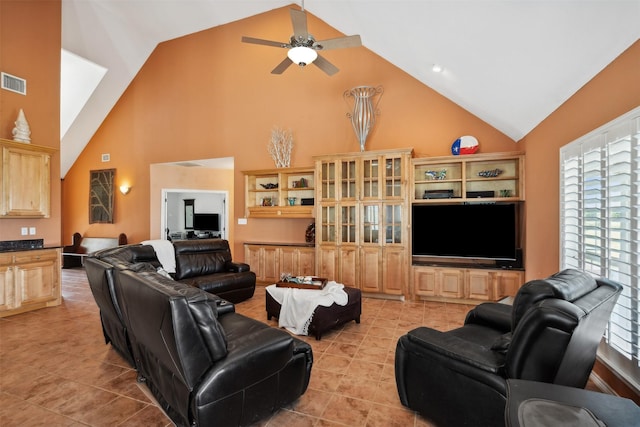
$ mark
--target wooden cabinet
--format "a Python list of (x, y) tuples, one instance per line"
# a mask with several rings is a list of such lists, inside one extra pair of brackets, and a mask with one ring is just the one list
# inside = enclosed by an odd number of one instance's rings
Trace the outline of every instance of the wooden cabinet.
[(408, 248), (409, 166), (412, 153), (410, 149), (316, 156), (316, 238), (318, 275), (370, 293), (404, 296), (408, 289)]
[(500, 293), (505, 296), (515, 296), (519, 289), (524, 283), (524, 271), (502, 270), (495, 272), (495, 279), (497, 282), (497, 288)]
[(414, 292), (417, 297), (427, 297), (423, 299), (438, 298), (462, 298), (464, 294), (464, 272), (460, 270), (435, 267), (422, 267), (413, 266), (413, 274)]
[(499, 201), (503, 202), (524, 200), (524, 155), (518, 152), (513, 153), (499, 153), (423, 158), (412, 158), (412, 203), (440, 203), (463, 202), (481, 199), (485, 202)]
[(262, 170), (244, 171), (245, 179), (245, 204), (247, 217), (262, 218), (312, 218), (314, 213), (314, 170), (311, 166), (307, 168), (285, 168)]
[(284, 246), (280, 247), (279, 262), (282, 272), (290, 273), (294, 276), (315, 276), (315, 247), (306, 247)]
[(0, 139), (0, 217), (33, 218), (50, 217), (50, 167), (51, 155), (56, 149)]
[(497, 289), (496, 282), (492, 278), (491, 272), (484, 270), (465, 270), (465, 288), (464, 297), (470, 299), (488, 301), (494, 301), (505, 296)]
[(51, 306), (59, 305), (61, 301), (61, 274), (60, 249), (41, 249), (28, 251), (8, 252), (0, 254), (0, 317)]
[(294, 276), (315, 276), (315, 247), (306, 245), (286, 245), (251, 243), (245, 243), (245, 262), (249, 264), (251, 269), (256, 275), (257, 282), (265, 284), (271, 284), (277, 282), (280, 278), (280, 273), (288, 273)]
[(14, 308), (18, 306), (16, 299), (16, 290), (14, 277), (13, 254), (0, 254), (0, 316), (4, 313), (6, 313)]
[(484, 301), (496, 301), (507, 296), (513, 296), (524, 281), (524, 272), (519, 270), (475, 269), (435, 266), (413, 265), (412, 270), (413, 275), (414, 295), (417, 299), (466, 303), (476, 303)]

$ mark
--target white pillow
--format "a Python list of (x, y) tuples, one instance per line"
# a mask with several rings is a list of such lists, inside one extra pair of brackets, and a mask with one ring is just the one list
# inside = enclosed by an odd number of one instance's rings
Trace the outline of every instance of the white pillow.
[(165, 240), (147, 240), (147, 241), (140, 242), (145, 245), (151, 245), (154, 249), (158, 258), (158, 260), (162, 265), (163, 269), (170, 273), (175, 273), (176, 269), (175, 252), (172, 242)]

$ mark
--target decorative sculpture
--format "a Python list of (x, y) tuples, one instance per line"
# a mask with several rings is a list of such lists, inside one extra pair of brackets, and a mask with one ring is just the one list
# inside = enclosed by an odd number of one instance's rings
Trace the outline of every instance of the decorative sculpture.
[(30, 143), (30, 128), (22, 109), (20, 109), (17, 120), (15, 122), (15, 127), (12, 131), (13, 136), (13, 140), (19, 142)]
[(271, 134), (271, 138), (268, 146), (268, 150), (274, 161), (277, 168), (286, 167), (290, 167), (290, 158), (293, 145), (293, 137), (291, 131), (285, 131), (275, 126)]
[(490, 178), (497, 177), (503, 173), (502, 169), (497, 168), (496, 169), (490, 170), (485, 170), (478, 172), (478, 176), (481, 177), (486, 178)]
[[(346, 114), (349, 117), (359, 142), (361, 152), (365, 151), (365, 145), (368, 134), (374, 126), (376, 121), (376, 117), (379, 113), (378, 109), (378, 105), (381, 99), (383, 92), (382, 86), (375, 87), (367, 86), (359, 86), (346, 91), (342, 94), (349, 105), (349, 98), (353, 98), (353, 103), (352, 112)], [(373, 102), (375, 95), (380, 95), (375, 103)]]

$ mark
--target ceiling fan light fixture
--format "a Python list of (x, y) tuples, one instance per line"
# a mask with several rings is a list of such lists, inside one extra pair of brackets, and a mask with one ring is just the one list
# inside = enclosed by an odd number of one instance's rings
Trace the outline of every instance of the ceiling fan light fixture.
[(292, 47), (288, 52), (287, 55), (292, 62), (300, 66), (304, 66), (312, 63), (318, 56), (317, 52), (313, 49), (308, 47), (302, 46)]

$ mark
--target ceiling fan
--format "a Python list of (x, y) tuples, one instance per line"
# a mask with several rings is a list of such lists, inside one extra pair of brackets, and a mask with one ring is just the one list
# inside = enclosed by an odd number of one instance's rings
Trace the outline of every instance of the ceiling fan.
[(263, 45), (288, 49), (287, 57), (270, 72), (273, 74), (281, 74), (292, 64), (296, 64), (302, 67), (312, 63), (330, 76), (338, 72), (338, 68), (319, 54), (318, 51), (344, 48), (357, 47), (361, 46), (361, 39), (359, 35), (348, 36), (318, 41), (308, 32), (307, 25), (307, 18), (303, 8), (302, 10), (290, 9), (291, 17), (294, 33), (288, 42), (279, 42), (243, 36), (241, 42)]

